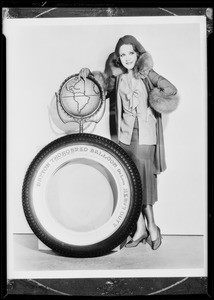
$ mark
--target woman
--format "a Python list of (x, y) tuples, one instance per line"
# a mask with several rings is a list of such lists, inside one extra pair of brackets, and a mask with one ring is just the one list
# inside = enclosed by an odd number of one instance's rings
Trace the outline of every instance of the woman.
[(175, 96), (177, 92), (176, 88), (167, 80), (156, 73), (153, 69), (153, 62), (151, 56), (138, 41), (136, 38), (130, 35), (126, 35), (117, 42), (114, 53), (110, 55), (107, 61), (104, 73), (108, 92), (111, 92), (116, 86), (117, 136), (119, 144), (129, 155), (135, 163), (139, 171), (141, 178), (143, 191), (142, 204), (142, 211), (137, 222), (136, 230), (131, 239), (126, 245), (126, 247), (135, 247), (141, 242), (145, 243), (147, 241), (153, 250), (158, 249), (161, 244), (162, 237), (160, 228), (156, 225), (154, 215), (153, 206), (157, 200), (157, 175), (166, 169), (161, 114), (173, 111), (177, 106), (178, 100)]

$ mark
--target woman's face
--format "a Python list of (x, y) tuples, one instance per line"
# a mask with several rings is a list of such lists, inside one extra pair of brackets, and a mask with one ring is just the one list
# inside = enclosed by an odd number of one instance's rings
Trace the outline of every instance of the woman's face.
[(125, 44), (121, 46), (119, 50), (120, 60), (123, 66), (128, 70), (132, 70), (134, 67), (138, 57), (137, 58), (137, 54), (134, 50), (132, 45), (130, 44)]

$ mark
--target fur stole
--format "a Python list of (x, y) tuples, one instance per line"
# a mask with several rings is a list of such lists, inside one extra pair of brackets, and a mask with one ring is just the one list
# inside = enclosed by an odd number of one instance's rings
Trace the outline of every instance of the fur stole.
[(99, 71), (93, 71), (92, 73), (94, 77), (98, 82), (100, 84), (104, 91), (105, 93), (107, 90), (107, 78), (106, 74)]
[(141, 78), (143, 79), (147, 77), (150, 71), (153, 67), (153, 61), (151, 55), (147, 52), (145, 52), (139, 57), (134, 68), (133, 73), (134, 77), (137, 78)]
[(149, 96), (149, 103), (152, 108), (156, 111), (162, 114), (162, 113), (165, 114), (173, 112), (177, 107), (179, 103), (179, 98), (178, 94), (172, 95), (168, 95), (163, 92), (165, 91), (160, 90), (160, 89), (156, 87), (150, 91)]
[[(150, 106), (156, 111), (160, 113), (169, 113), (173, 111), (177, 108), (179, 101), (179, 97), (178, 97), (176, 88), (170, 83), (169, 84), (174, 92), (167, 93), (167, 90), (162, 89), (157, 87), (153, 87), (149, 93), (148, 97)], [(126, 72), (126, 69), (122, 66), (117, 64), (116, 55), (113, 51), (109, 56), (106, 62), (105, 69), (103, 74), (104, 82), (104, 89), (109, 92), (113, 90), (115, 86), (116, 77)], [(149, 75), (150, 71), (152, 70), (154, 65), (152, 57), (149, 52), (145, 52), (141, 54), (137, 61), (133, 71), (134, 78), (142, 78), (143, 80), (147, 78), (150, 80)]]
[[(179, 101), (179, 97), (178, 97), (176, 88), (170, 83), (168, 81), (169, 87), (171, 84), (171, 88), (169, 92), (167, 94), (167, 89), (165, 90), (157, 87), (153, 87), (149, 93), (149, 94), (148, 98), (150, 106), (156, 111), (162, 114), (162, 113), (166, 114), (171, 112), (175, 110), (177, 108)], [(141, 79), (149, 78), (149, 73), (153, 68), (153, 61), (151, 55), (147, 52), (145, 52), (145, 53), (141, 55), (136, 63), (134, 70), (134, 76), (137, 78), (143, 78)]]
[(168, 95), (164, 93), (165, 92), (155, 87), (149, 94), (149, 103), (152, 108), (158, 112), (162, 114), (167, 114), (173, 112), (178, 106), (179, 102), (179, 98), (178, 94), (172, 95)]

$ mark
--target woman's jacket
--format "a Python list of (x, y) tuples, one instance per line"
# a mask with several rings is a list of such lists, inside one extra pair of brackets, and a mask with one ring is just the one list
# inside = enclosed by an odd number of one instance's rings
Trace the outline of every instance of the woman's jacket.
[[(164, 146), (163, 128), (162, 123), (162, 113), (170, 113), (176, 109), (179, 101), (177, 93), (177, 90), (174, 85), (169, 82), (168, 80), (156, 73), (153, 69), (153, 62), (151, 56), (148, 52), (144, 52), (139, 58), (134, 69), (134, 76), (142, 79), (146, 87), (148, 95), (148, 104), (152, 110), (155, 117), (156, 117), (157, 139), (155, 157), (155, 162), (156, 174), (158, 174), (166, 169), (165, 153)], [(105, 79), (105, 85), (104, 87), (107, 92), (111, 92), (115, 89), (115, 95), (117, 96), (116, 115), (117, 133), (120, 129), (120, 122), (122, 115), (122, 106), (120, 97), (118, 97), (118, 84), (120, 77), (125, 71), (122, 67), (118, 67), (115, 63), (115, 53), (110, 54), (106, 63), (105, 70), (103, 75)]]

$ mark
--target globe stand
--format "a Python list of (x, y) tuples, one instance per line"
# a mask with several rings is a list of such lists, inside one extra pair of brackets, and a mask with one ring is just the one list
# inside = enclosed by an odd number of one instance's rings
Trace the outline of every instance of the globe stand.
[(82, 133), (83, 133), (83, 120), (80, 120), (79, 125), (79, 132)]

